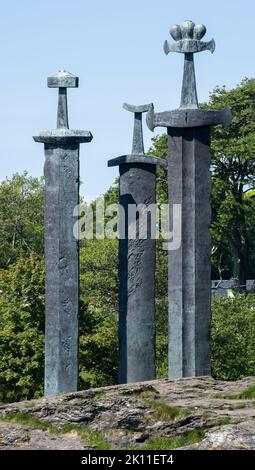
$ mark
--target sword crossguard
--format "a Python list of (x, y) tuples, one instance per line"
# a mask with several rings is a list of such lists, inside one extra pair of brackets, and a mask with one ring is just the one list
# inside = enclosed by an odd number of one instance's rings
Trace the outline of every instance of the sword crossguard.
[(134, 126), (133, 137), (132, 154), (135, 155), (144, 155), (144, 144), (143, 137), (142, 118), (142, 114), (149, 111), (151, 106), (151, 104), (142, 105), (136, 106), (125, 103), (124, 102), (123, 107), (123, 108), (128, 111), (134, 113)]
[(179, 109), (159, 113), (155, 113), (153, 104), (152, 103), (146, 117), (147, 127), (153, 132), (156, 127), (179, 128), (189, 128), (209, 126), (215, 126), (220, 124), (227, 128), (230, 126), (232, 117), (230, 109), (226, 107), (220, 110), (186, 109), (187, 110)]
[(125, 103), (124, 102), (123, 107), (124, 109), (130, 112), (137, 113), (144, 113), (149, 111), (150, 107), (151, 104), (143, 105), (137, 105), (139, 106), (132, 105)]

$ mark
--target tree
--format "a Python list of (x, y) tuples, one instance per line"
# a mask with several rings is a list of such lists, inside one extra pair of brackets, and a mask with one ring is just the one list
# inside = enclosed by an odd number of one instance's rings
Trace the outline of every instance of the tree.
[(80, 253), (81, 255), (81, 298), (80, 321), (80, 384), (81, 388), (97, 387), (117, 383), (118, 379), (118, 264), (118, 244), (117, 240), (103, 240), (91, 239), (93, 240), (82, 240)]
[(0, 401), (17, 401), (23, 399), (30, 399), (42, 395), (43, 387), (44, 353), (44, 268), (42, 259), (32, 252), (27, 258), (23, 257), (6, 269), (0, 271), (0, 315), (1, 319), (0, 342), (0, 353), (1, 357), (0, 370)]
[(215, 109), (220, 109), (225, 106), (229, 106), (232, 111), (232, 122), (229, 130), (219, 126), (212, 129), (212, 147), (213, 209), (212, 236), (217, 253), (218, 262), (223, 253), (232, 258), (232, 276), (236, 278), (241, 287), (245, 286), (247, 278), (255, 276), (255, 266), (251, 264), (251, 238), (254, 238), (254, 228), (251, 234), (248, 218), (253, 217), (254, 209), (254, 199), (244, 196), (255, 188), (255, 79), (245, 79), (241, 84), (231, 91), (227, 91), (225, 87), (221, 88), (216, 88), (210, 96), (208, 107)]
[(244, 377), (255, 375), (255, 356), (254, 352), (255, 336), (255, 295), (249, 294), (236, 294), (234, 298), (222, 297), (213, 299), (212, 308), (213, 313), (212, 318), (212, 362), (213, 376), (218, 379), (225, 380), (237, 380)]
[(7, 179), (0, 184), (0, 268), (4, 268), (13, 263), (21, 256), (35, 252), (42, 256), (44, 248), (43, 235), (44, 231), (43, 188), (43, 182), (42, 178), (35, 178), (29, 177), (25, 171), (22, 175), (15, 174), (11, 179)]
[[(158, 166), (157, 169), (157, 204), (168, 204), (168, 188), (167, 169), (166, 167)], [(163, 159), (167, 159), (168, 151), (168, 139), (167, 134), (163, 134), (152, 138), (152, 145), (148, 153), (153, 156)]]

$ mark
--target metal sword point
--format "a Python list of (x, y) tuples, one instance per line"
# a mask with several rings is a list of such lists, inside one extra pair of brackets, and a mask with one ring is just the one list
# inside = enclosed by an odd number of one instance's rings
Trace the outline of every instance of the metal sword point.
[(151, 104), (136, 106), (131, 105), (126, 103), (124, 103), (123, 108), (128, 111), (134, 113), (134, 126), (133, 137), (132, 154), (136, 155), (139, 154), (144, 154), (143, 128), (142, 125), (142, 114), (149, 111)]
[(79, 78), (70, 73), (64, 70), (60, 70), (48, 78), (48, 88), (59, 88), (58, 106), (57, 119), (57, 128), (69, 128), (68, 117), (67, 92), (67, 88), (77, 88), (79, 85)]
[(164, 42), (164, 51), (166, 55), (171, 52), (184, 53), (184, 69), (180, 109), (199, 109), (197, 94), (194, 60), (194, 54), (202, 51), (209, 50), (212, 54), (215, 49), (215, 43), (214, 39), (208, 42), (202, 42), (201, 39), (206, 35), (206, 27), (201, 24), (196, 24), (189, 20), (187, 20), (181, 25), (174, 25), (170, 30), (170, 34), (175, 41), (174, 43)]

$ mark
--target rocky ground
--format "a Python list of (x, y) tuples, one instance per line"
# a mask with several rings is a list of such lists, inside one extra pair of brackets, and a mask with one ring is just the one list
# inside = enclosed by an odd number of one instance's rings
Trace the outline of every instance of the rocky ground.
[(0, 407), (0, 449), (65, 449), (147, 449), (151, 450), (184, 449), (255, 449), (255, 376), (235, 382), (216, 381), (210, 377), (171, 380), (165, 380), (95, 389), (31, 401), (10, 404)]

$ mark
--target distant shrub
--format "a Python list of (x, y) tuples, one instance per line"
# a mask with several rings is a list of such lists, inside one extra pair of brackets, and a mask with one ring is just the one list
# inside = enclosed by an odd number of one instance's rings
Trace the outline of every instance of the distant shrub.
[(212, 365), (214, 377), (225, 380), (235, 380), (247, 376), (255, 375), (255, 295), (251, 294), (236, 294), (234, 298), (223, 297), (215, 298), (212, 303)]

